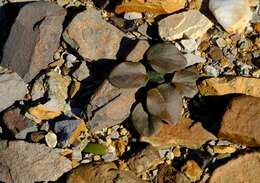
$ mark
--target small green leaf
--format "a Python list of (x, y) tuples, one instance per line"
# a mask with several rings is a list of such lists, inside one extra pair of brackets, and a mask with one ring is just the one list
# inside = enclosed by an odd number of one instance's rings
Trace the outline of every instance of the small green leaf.
[(105, 155), (107, 152), (107, 150), (105, 146), (100, 144), (92, 143), (88, 143), (87, 145), (83, 150), (83, 152), (88, 153), (92, 153), (96, 155)]
[(179, 70), (183, 69), (186, 67), (187, 63), (186, 59), (182, 54), (173, 44), (169, 43), (160, 43), (153, 46), (148, 50), (147, 55), (147, 59), (154, 70), (160, 73), (172, 73)]
[(150, 81), (158, 83), (163, 83), (165, 81), (164, 76), (165, 75), (154, 71), (149, 71), (147, 72), (149, 80)]
[(147, 76), (145, 67), (140, 63), (136, 62), (124, 62), (120, 64), (113, 69), (109, 76), (109, 82), (113, 85), (119, 88), (138, 88), (143, 86), (147, 84), (148, 78)]

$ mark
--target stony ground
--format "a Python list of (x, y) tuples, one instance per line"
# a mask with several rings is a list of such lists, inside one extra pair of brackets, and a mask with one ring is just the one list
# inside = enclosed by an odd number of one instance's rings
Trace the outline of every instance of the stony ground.
[(136, 183), (147, 182), (170, 183), (256, 183), (260, 182), (260, 38), (260, 0), (125, 0), (121, 1), (103, 0), (66, 0), (31, 2), (24, 0), (0, 0), (0, 165), (0, 182), (15, 183), (48, 182), (89, 183)]

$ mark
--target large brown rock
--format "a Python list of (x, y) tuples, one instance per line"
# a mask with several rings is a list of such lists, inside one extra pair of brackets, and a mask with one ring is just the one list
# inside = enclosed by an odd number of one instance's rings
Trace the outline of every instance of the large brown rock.
[(225, 164), (217, 168), (213, 173), (209, 180), (209, 183), (259, 183), (260, 177), (260, 153), (258, 152), (253, 152), (255, 153), (250, 153), (242, 155), (235, 159), (229, 161)]
[(219, 137), (228, 139), (232, 141), (233, 142), (249, 146), (260, 146), (260, 120), (260, 98), (247, 96), (240, 96), (242, 97), (237, 97), (233, 99), (232, 100), (224, 115), (221, 123), (221, 127), (218, 135)]
[(90, 127), (91, 131), (101, 130), (101, 129), (113, 126), (122, 123), (125, 119), (129, 117), (132, 105), (135, 101), (135, 94), (137, 90), (136, 88), (130, 89), (120, 89), (112, 85), (109, 81), (105, 80), (97, 90), (93, 96), (92, 96), (90, 101), (87, 107), (87, 111), (88, 121), (87, 125)]
[(153, 135), (148, 137), (146, 136), (141, 137), (141, 141), (147, 142), (151, 144), (153, 146), (161, 148), (166, 147), (173, 145), (179, 145), (194, 149), (200, 148), (203, 144), (210, 140), (212, 140), (216, 139), (216, 137), (202, 127), (201, 123), (197, 122), (193, 124), (191, 119), (187, 118), (183, 118), (175, 125), (162, 125), (158, 132)]
[(105, 21), (102, 17), (100, 12), (93, 8), (88, 8), (85, 12), (80, 13), (76, 16), (65, 30), (63, 34), (63, 37), (67, 43), (75, 49), (83, 58), (92, 60), (107, 59), (116, 59), (120, 50), (125, 43), (125, 34), (111, 24)]
[(3, 54), (2, 62), (1, 64), (16, 72), (27, 82), (31, 81), (39, 72), (41, 70), (45, 68), (52, 60), (53, 55), (59, 45), (61, 32), (62, 32), (62, 25), (66, 12), (63, 8), (53, 3), (43, 2), (34, 2), (26, 5), (21, 9), (11, 29), (10, 34), (4, 47)]
[(54, 150), (44, 145), (38, 144), (32, 144), (22, 141), (0, 141), (0, 181), (8, 183), (31, 183), (43, 181), (55, 181), (63, 174), (71, 169), (71, 162), (67, 158), (63, 157), (59, 154), (60, 150), (56, 149)]
[(198, 85), (199, 90), (202, 95), (207, 96), (217, 96), (229, 94), (242, 94), (254, 96), (256, 97), (260, 97), (260, 80), (256, 78), (250, 78), (238, 76), (237, 77), (233, 76), (225, 76), (227, 77), (217, 78), (211, 78), (201, 81)]
[(92, 164), (82, 165), (75, 169), (71, 172), (67, 179), (67, 183), (143, 183), (146, 181), (143, 181), (137, 178), (133, 173), (134, 172), (124, 171), (120, 171), (115, 164), (111, 162), (111, 163), (96, 164)]

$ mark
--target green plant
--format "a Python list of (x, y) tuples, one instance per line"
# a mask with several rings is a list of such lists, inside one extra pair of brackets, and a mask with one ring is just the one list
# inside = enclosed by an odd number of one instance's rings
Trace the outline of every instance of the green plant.
[(127, 62), (123, 62), (114, 68), (109, 76), (110, 83), (115, 86), (121, 88), (140, 88), (145, 86), (146, 95), (146, 99), (142, 101), (142, 99), (135, 107), (131, 116), (133, 124), (138, 132), (142, 135), (149, 136), (156, 132), (163, 123), (176, 124), (181, 117), (183, 108), (182, 99), (184, 97), (192, 98), (198, 93), (196, 82), (199, 77), (195, 69), (191, 68), (186, 59), (172, 43), (161, 43), (153, 46), (147, 51), (147, 61), (144, 65), (141, 63)]

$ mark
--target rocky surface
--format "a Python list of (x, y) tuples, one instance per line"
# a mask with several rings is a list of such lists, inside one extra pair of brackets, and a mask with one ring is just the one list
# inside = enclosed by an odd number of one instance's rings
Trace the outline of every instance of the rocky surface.
[(66, 11), (61, 7), (55, 4), (47, 2), (34, 2), (36, 3), (31, 3), (23, 7), (20, 11), (13, 25), (9, 36), (6, 42), (3, 52), (3, 56), (1, 64), (2, 65), (16, 72), (23, 78), (25, 82), (31, 81), (41, 70), (46, 68), (48, 64), (52, 62), (52, 58), (55, 52), (59, 45), (60, 36), (62, 31), (62, 24), (66, 14)]
[(260, 138), (259, 133), (260, 127), (259, 123), (260, 115), (259, 106), (260, 108), (260, 98), (247, 96), (243, 96), (241, 97), (233, 98), (225, 113), (222, 120), (221, 125), (219, 132), (219, 137), (225, 138), (236, 143), (245, 145), (250, 147), (251, 146), (259, 146), (260, 144)]
[(17, 182), (18, 183), (32, 183), (38, 181), (56, 181), (63, 173), (68, 172), (71, 168), (71, 162), (66, 158), (61, 156), (58, 149), (52, 150), (44, 145), (36, 144), (31, 144), (26, 142), (20, 141), (0, 141), (0, 159), (1, 163), (0, 180), (7, 183)]

